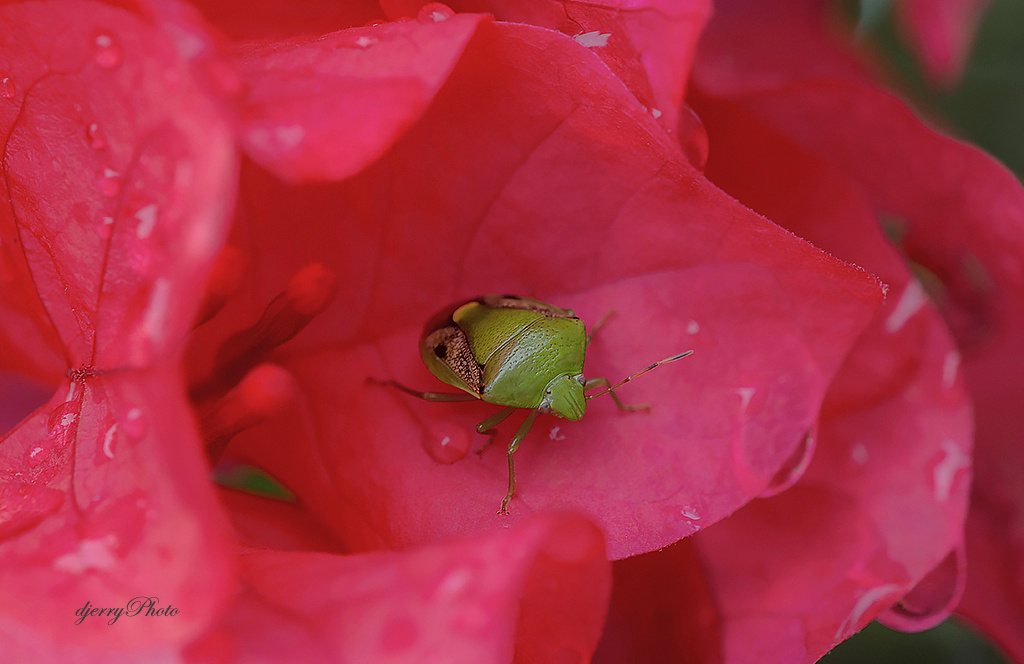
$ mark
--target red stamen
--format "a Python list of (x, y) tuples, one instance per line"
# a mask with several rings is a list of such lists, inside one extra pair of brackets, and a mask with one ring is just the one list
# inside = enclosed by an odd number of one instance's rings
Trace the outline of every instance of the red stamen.
[(229, 299), (238, 291), (242, 284), (247, 261), (244, 253), (239, 248), (232, 246), (225, 246), (218, 256), (214, 263), (206, 290), (205, 299), (196, 317), (195, 327), (199, 326), (213, 318), (224, 306)]
[(201, 430), (206, 443), (208, 457), (214, 465), (233, 438), (243, 431), (258, 425), (282, 412), (298, 396), (298, 389), (291, 375), (282, 367), (271, 364), (261, 364), (245, 375), (236, 387), (228, 392), (201, 416)]
[(233, 335), (222, 343), (215, 357), (213, 371), (210, 378), (193, 387), (191, 395), (193, 402), (200, 403), (217, 398), (231, 389), (256, 365), (267, 360), (274, 350), (295, 336), (330, 304), (337, 292), (337, 281), (333, 274), (324, 266), (314, 263), (304, 267), (291, 278), (286, 289), (271, 301), (258, 322), (254, 325)]

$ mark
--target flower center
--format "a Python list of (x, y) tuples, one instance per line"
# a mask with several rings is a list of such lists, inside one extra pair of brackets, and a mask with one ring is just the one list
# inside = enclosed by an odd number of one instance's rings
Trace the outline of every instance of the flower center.
[[(329, 269), (315, 262), (297, 271), (289, 280), (285, 289), (270, 300), (258, 321), (224, 340), (216, 352), (212, 369), (205, 378), (190, 385), (190, 397), (196, 410), (211, 462), (215, 463), (233, 437), (280, 412), (299, 393), (287, 370), (268, 361), (277, 348), (297, 335), (331, 303), (337, 291), (337, 281)], [(215, 267), (205, 301), (199, 313), (197, 327), (218, 313), (238, 290), (242, 282), (242, 258), (240, 252), (226, 251)]]

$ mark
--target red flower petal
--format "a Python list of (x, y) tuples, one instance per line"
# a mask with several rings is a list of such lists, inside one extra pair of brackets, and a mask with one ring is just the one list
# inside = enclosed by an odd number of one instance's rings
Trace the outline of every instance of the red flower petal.
[(248, 86), (243, 108), (243, 143), (250, 156), (285, 179), (341, 179), (355, 173), (380, 156), (424, 112), (484, 17), (477, 15), (462, 15), (439, 22), (408, 22), (351, 29), (285, 44), (275, 43), (242, 51), (240, 61)]
[[(172, 42), (124, 11), (108, 10), (94, 15), (84, 3), (76, 11), (56, 12), (39, 5), (11, 5), (4, 10), (8, 22), (19, 24), (19, 41), (0, 50), (1, 67), (17, 85), (18, 94), (5, 102), (6, 153), (4, 162), (12, 201), (0, 215), (5, 240), (19, 244), (31, 273), (31, 282), (61, 340), (66, 367), (144, 365), (157, 356), (167, 356), (188, 329), (204, 275), (194, 269), (207, 263), (218, 248), (229, 204), (235, 155), (229, 126), (205, 87), (209, 65), (181, 61)], [(62, 24), (75, 35), (49, 53), (50, 41)], [(21, 279), (12, 286), (28, 286)]]
[(630, 662), (686, 662), (694, 664), (715, 664), (723, 662), (721, 624), (706, 571), (691, 537), (662, 550), (618, 561), (613, 564), (613, 591), (608, 620), (594, 659), (595, 664)]
[(309, 662), (426, 662), (475, 663), (519, 661), (528, 662), (589, 661), (599, 636), (610, 589), (610, 566), (605, 557), (600, 533), (591, 523), (575, 515), (544, 515), (497, 534), (405, 552), (342, 556), (303, 552), (258, 552), (241, 556), (246, 591), (236, 599), (221, 628), (191, 646), (186, 660), (197, 662), (275, 662), (287, 660)]
[(259, 277), (245, 291), (270, 300), (292, 273), (315, 261), (338, 276), (339, 303), (313, 322), (282, 360), (302, 386), (309, 410), (287, 426), (239, 441), (233, 454), (272, 470), (353, 548), (394, 546), (497, 526), (496, 508), (504, 491), (506, 462), (499, 450), (452, 465), (438, 464), (423, 450), (444, 442), (468, 450), (474, 425), (495, 410), (482, 404), (429, 404), (365, 382), (368, 376), (399, 379), (424, 390), (439, 386), (419, 362), (417, 344), (421, 322), (453, 300), (491, 291), (530, 293), (576, 309), (591, 324), (613, 307), (618, 312), (593, 343), (588, 374), (621, 377), (660, 358), (694, 347), (693, 358), (655, 371), (622, 392), (628, 401), (653, 403), (650, 414), (618, 414), (611, 403), (595, 402), (584, 421), (566, 424), (544, 417), (517, 455), (520, 489), (510, 522), (542, 508), (572, 506), (590, 512), (604, 527), (613, 558), (660, 547), (726, 515), (765, 489), (788, 459), (802, 449), (826, 383), (880, 297), (876, 283), (865, 274), (834, 261), (738, 206), (695, 173), (675, 146), (596, 58), (569, 39), (540, 29), (509, 25), (483, 25), (421, 122), (379, 163), (341, 186), (285, 188), (251, 168), (244, 183), (247, 234)]
[(322, 35), (329, 32), (385, 19), (378, 3), (371, 0), (348, 0), (341, 2), (334, 0), (304, 0), (300, 3), (284, 2), (277, 0), (190, 0), (202, 13), (205, 18), (233, 39), (241, 41)]
[[(660, 123), (671, 132), (677, 129), (684, 91), (697, 41), (712, 9), (709, 0), (647, 0), (587, 2), (572, 0), (457, 0), (446, 4), (458, 11), (491, 12), (498, 20), (524, 23), (556, 30), (568, 35), (594, 51)], [(383, 7), (412, 4), (402, 0), (382, 2)]]
[(118, 644), (127, 651), (144, 650), (154, 644), (181, 642), (203, 629), (219, 607), (227, 590), (226, 542), (192, 428), (186, 425), (191, 416), (179, 398), (168, 398), (170, 390), (184, 391), (172, 373), (154, 370), (146, 375), (95, 378), (60, 395), (3, 439), (0, 467), (4, 505), (0, 567), (5, 571), (0, 590), (0, 605), (7, 607), (2, 629), (5, 641), (22, 631), (12, 652), (45, 656), (51, 649), (83, 644), (97, 649), (110, 644), (110, 627), (103, 618), (91, 617), (71, 629), (76, 613), (88, 600), (92, 607), (123, 607), (135, 596), (154, 596), (188, 610), (172, 621), (125, 620), (118, 627)]
[(957, 82), (968, 57), (978, 23), (991, 0), (905, 0), (895, 5), (901, 24), (922, 63), (926, 75), (939, 85), (950, 86)]
[[(925, 129), (896, 101), (874, 93), (856, 79), (808, 84), (781, 92), (771, 114), (774, 122), (785, 124), (804, 145), (818, 145), (863, 183), (879, 207), (895, 215), (907, 255), (941, 279), (940, 307), (964, 354), (962, 370), (975, 403), (977, 479), (974, 488), (968, 556), (974, 570), (969, 574), (963, 613), (990, 632), (1010, 652), (1024, 653), (1024, 607), (1017, 563), (1023, 552), (1018, 536), (1005, 536), (1024, 528), (1024, 498), (1019, 493), (1021, 461), (1016, 444), (1021, 426), (1019, 406), (1024, 398), (1019, 376), (1024, 369), (1024, 320), (1019, 312), (1024, 311), (1024, 196), (1016, 179), (997, 163), (976, 150), (941, 137)], [(712, 87), (718, 86), (717, 72), (707, 71), (702, 80)], [(766, 54), (760, 51), (750, 60), (760, 62)]]
[[(905, 246), (910, 256), (942, 276), (949, 297), (940, 301), (966, 353), (983, 343), (987, 324), (1020, 300), (1022, 201), (1019, 186), (1001, 169), (975, 151), (930, 132), (895, 101), (857, 79), (845, 65), (819, 67), (811, 78), (805, 65), (786, 66), (789, 42), (750, 39), (750, 33), (730, 28), (749, 24), (733, 15), (722, 30), (710, 32), (711, 54), (696, 67), (699, 89), (712, 96), (699, 106), (711, 132), (712, 152), (709, 174), (730, 192), (821, 245), (872, 269), (891, 282), (893, 273), (880, 262), (888, 252), (856, 238), (857, 219), (871, 214), (865, 202), (907, 221)], [(883, 313), (882, 328), (905, 336), (910, 348), (891, 347), (890, 357), (903, 357), (905, 366), (890, 362), (889, 381), (884, 378), (885, 344), (875, 343), (854, 353), (826, 401), (818, 456), (804, 485), (819, 476), (819, 484), (867, 499), (854, 516), (871, 515), (866, 543), (882, 535), (885, 553), (894, 553), (894, 542), (902, 541), (897, 559), (910, 564), (890, 569), (854, 559), (849, 563), (863, 589), (847, 628), (863, 623), (943, 559), (939, 568), (903, 602), (902, 627), (911, 613), (924, 611), (913, 620), (918, 628), (940, 619), (957, 602), (962, 567), (947, 552), (956, 545), (963, 506), (964, 472), (970, 462), (960, 442), (969, 431), (952, 389), (944, 397), (942, 388), (956, 387), (960, 358), (934, 330), (916, 341), (907, 336), (907, 325), (917, 325), (920, 335), (930, 324), (922, 290), (909, 287)], [(874, 468), (875, 453), (866, 445), (848, 444), (874, 427), (881, 433), (907, 442), (914, 418), (920, 418), (915, 466), (924, 472), (908, 472), (907, 452)], [(708, 559), (719, 562), (722, 577), (737, 578), (737, 560), (722, 553), (742, 551), (742, 543), (725, 538), (730, 529), (740, 530), (748, 509), (700, 539), (721, 540)], [(808, 614), (818, 623), (827, 612), (816, 602), (793, 614), (799, 616), (788, 644), (812, 662), (830, 644), (825, 631), (820, 646), (807, 648)], [(830, 527), (837, 537), (829, 554), (841, 569), (852, 517), (844, 516), (824, 527), (812, 523), (813, 531), (827, 539)], [(874, 496), (847, 484), (858, 476), (842, 468), (843, 448), (877, 478), (864, 485)], [(778, 596), (755, 611), (734, 597), (730, 613), (780, 616)], [(983, 296), (977, 285), (977, 263), (970, 255), (979, 257), (1000, 288)], [(871, 392), (884, 393), (896, 389), (915, 405), (894, 400), (890, 408), (872, 402)], [(842, 60), (835, 48), (803, 60), (833, 64)], [(729, 79), (722, 83), (722, 57), (730, 41), (735, 45), (728, 58)], [(761, 601), (758, 589), (736, 589), (746, 601)], [(845, 178), (852, 178), (869, 197), (861, 202)], [(999, 354), (1003, 375), (1018, 353)], [(929, 491), (946, 509), (926, 511)], [(794, 561), (792, 549), (781, 547), (777, 560)], [(736, 644), (759, 641), (737, 629)], [(750, 565), (763, 565), (765, 543), (759, 540), (760, 552)], [(797, 504), (780, 505), (779, 514), (796, 514)], [(765, 75), (766, 58), (777, 67), (771, 80)], [(761, 625), (776, 636), (786, 631), (778, 625)], [(765, 520), (766, 504), (750, 521)], [(779, 591), (792, 603), (799, 592)], [(756, 660), (758, 654), (741, 650), (737, 654)], [(862, 376), (850, 375), (850, 368), (860, 365)], [(836, 446), (833, 436), (850, 442)], [(806, 579), (806, 568), (793, 573)], [(979, 457), (985, 450), (979, 435)], [(879, 450), (899, 449), (889, 443)]]
[[(140, 620), (117, 626), (123, 647), (138, 652), (195, 637), (223, 601), (228, 574), (222, 518), (215, 506), (177, 370), (175, 355), (191, 322), (205, 270), (222, 237), (235, 179), (234, 133), (212, 85), (217, 73), (207, 41), (180, 7), (164, 3), (143, 18), (122, 9), (86, 2), (9, 4), (0, 9), (0, 23), (9, 37), (0, 48), (0, 66), (13, 83), (14, 95), (0, 101), (6, 192), (11, 202), (0, 213), (3, 244), (18, 247), (16, 277), (3, 288), (26, 289), (3, 302), (37, 300), (34, 325), (55, 330), (63, 380), (51, 400), (3, 438), (0, 452), (2, 628), (5, 654), (15, 659), (85, 660), (92, 656), (84, 648), (109, 649), (110, 626), (94, 616), (73, 628), (74, 613), (88, 601), (95, 607), (122, 607), (135, 596), (146, 595), (189, 606), (179, 619), (156, 623)], [(40, 348), (19, 335), (30, 325), (17, 317), (5, 332), (28, 358)], [(52, 356), (38, 363), (51, 368)]]

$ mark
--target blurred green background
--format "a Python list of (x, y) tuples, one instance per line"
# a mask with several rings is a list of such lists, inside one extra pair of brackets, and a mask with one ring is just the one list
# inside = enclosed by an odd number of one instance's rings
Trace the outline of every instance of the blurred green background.
[[(1006, 165), (1024, 180), (1024, 0), (994, 0), (982, 21), (967, 67), (959, 84), (948, 90), (938, 90), (926, 82), (915, 58), (900, 34), (892, 15), (893, 0), (862, 0), (845, 3), (844, 10), (857, 23), (859, 38), (888, 63), (898, 92), (937, 128), (981, 147)], [(951, 618), (934, 629), (915, 634), (902, 634), (875, 623), (839, 646), (821, 660), (821, 664), (1004, 664), (1010, 662), (997, 649), (965, 625)]]
[(960, 83), (950, 90), (937, 90), (924, 80), (917, 62), (896, 28), (892, 16), (892, 6), (897, 0), (860, 0), (860, 3), (846, 3), (845, 9), (856, 20), (859, 16), (858, 33), (870, 48), (882, 56), (889, 65), (899, 92), (921, 113), (940, 129), (978, 145), (996, 157), (1016, 173), (1020, 180), (1024, 175), (1024, 0), (993, 0), (983, 18), (965, 71)]

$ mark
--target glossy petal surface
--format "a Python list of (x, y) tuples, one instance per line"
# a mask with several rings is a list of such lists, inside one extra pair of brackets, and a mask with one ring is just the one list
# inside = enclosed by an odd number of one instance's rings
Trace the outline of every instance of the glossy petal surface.
[[(306, 389), (306, 423), (294, 446), (279, 446), (284, 429), (247, 437), (234, 447), (239, 458), (274, 468), (354, 549), (403, 545), (495, 527), (549, 507), (584, 509), (604, 527), (613, 558), (661, 547), (695, 531), (694, 517), (715, 522), (764, 490), (812, 429), (825, 385), (878, 302), (880, 291), (874, 279), (819, 252), (735, 204), (695, 173), (676, 146), (595, 56), (568, 38), (531, 27), (495, 24), (481, 27), (424, 118), (379, 163), (343, 184), (282, 188), (257, 169), (247, 169), (243, 186), (248, 236), (240, 239), (259, 263), (248, 291), (265, 302), (298, 267), (313, 262), (327, 266), (339, 278), (338, 302), (311, 325), (281, 359)], [(587, 375), (622, 377), (656, 360), (692, 348), (694, 356), (644, 376), (621, 393), (626, 401), (653, 404), (651, 413), (619, 414), (609, 402), (594, 401), (586, 418), (573, 424), (543, 417), (516, 456), (519, 491), (511, 518), (501, 523), (494, 515), (505, 486), (506, 460), (498, 451), (450, 465), (437, 464), (423, 448), (448, 444), (468, 450), (474, 425), (494, 411), (479, 404), (429, 404), (365, 382), (367, 377), (394, 378), (423, 389), (438, 389), (417, 356), (420, 324), (452, 301), (492, 291), (530, 294), (573, 309), (593, 324), (612, 307), (618, 313), (600, 333), (591, 350)], [(237, 303), (236, 320), (257, 316), (257, 304), (247, 311)], [(201, 341), (215, 348), (216, 320)], [(282, 212), (302, 223), (281, 224)], [(327, 468), (327, 480), (311, 463)]]
[(407, 551), (344, 556), (296, 551), (254, 551), (241, 555), (241, 565), (245, 586), (228, 612), (221, 627), (188, 648), (188, 662), (278, 662), (298, 658), (305, 662), (446, 662), (453, 663), (589, 661), (600, 632), (610, 587), (610, 565), (605, 558), (600, 531), (581, 517), (563, 514), (539, 516), (510, 530), (468, 540)]
[(8, 73), (16, 92), (0, 103), (6, 196), (0, 217), (4, 264), (12, 278), (3, 282), (4, 363), (47, 378), (57, 391), (0, 441), (0, 567), (3, 571), (0, 625), (7, 657), (89, 661), (89, 649), (109, 645), (109, 626), (95, 619), (73, 628), (74, 612), (88, 601), (99, 607), (120, 607), (139, 594), (190, 605), (180, 620), (119, 624), (125, 653), (165, 651), (201, 631), (224, 599), (229, 574), (222, 519), (216, 508), (175, 362), (197, 302), (205, 270), (221, 239), (234, 188), (235, 162), (231, 127), (210, 77), (215, 65), (206, 39), (170, 4), (159, 20), (93, 2), (12, 3), (0, 8), (0, 28), (7, 37), (0, 49), (0, 68)]

